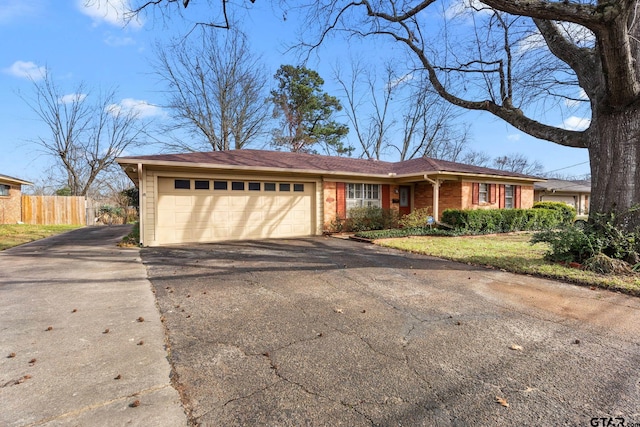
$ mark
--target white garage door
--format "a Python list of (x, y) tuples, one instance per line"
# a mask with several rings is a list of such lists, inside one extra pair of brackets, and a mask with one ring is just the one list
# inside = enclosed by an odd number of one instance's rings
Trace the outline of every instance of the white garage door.
[(313, 203), (315, 191), (315, 183), (284, 182), (260, 180), (192, 179), (182, 178), (158, 178), (158, 191), (156, 239), (159, 244), (167, 244), (189, 242), (211, 242), (229, 240), (294, 237), (313, 235), (314, 226)]

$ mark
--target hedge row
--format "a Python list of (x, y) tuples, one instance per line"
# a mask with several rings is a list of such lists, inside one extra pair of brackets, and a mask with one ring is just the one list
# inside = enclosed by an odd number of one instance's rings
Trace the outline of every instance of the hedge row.
[(567, 223), (567, 218), (560, 209), (535, 208), (533, 209), (502, 209), (480, 210), (466, 210), (448, 209), (443, 212), (442, 217), (442, 222), (450, 225), (455, 229), (461, 231), (470, 231), (478, 233), (498, 233), (531, 230), (542, 230), (556, 228)]
[(392, 238), (412, 236), (422, 236), (426, 235), (445, 236), (458, 236), (464, 234), (473, 234), (471, 233), (463, 233), (459, 231), (426, 227), (409, 227), (411, 228), (376, 230), (354, 233), (358, 237), (375, 240), (375, 239)]

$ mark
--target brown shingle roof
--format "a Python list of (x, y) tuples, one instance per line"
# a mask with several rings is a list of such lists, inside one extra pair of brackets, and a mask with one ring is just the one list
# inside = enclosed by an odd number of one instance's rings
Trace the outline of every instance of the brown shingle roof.
[(248, 167), (272, 169), (287, 169), (296, 170), (338, 172), (384, 176), (391, 174), (400, 175), (430, 174), (439, 172), (462, 173), (510, 177), (535, 178), (527, 175), (447, 161), (428, 158), (418, 158), (400, 162), (391, 162), (343, 157), (317, 155), (313, 154), (243, 149), (238, 150), (154, 155), (118, 158), (119, 163), (134, 163), (134, 161), (166, 163), (171, 162), (201, 164), (224, 167), (229, 166)]

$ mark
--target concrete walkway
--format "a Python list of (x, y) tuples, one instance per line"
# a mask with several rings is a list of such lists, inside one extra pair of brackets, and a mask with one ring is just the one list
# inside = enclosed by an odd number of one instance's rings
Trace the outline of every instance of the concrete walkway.
[(179, 426), (187, 423), (178, 393), (172, 386), (162, 323), (145, 269), (140, 261), (138, 249), (121, 249), (115, 245), (129, 230), (128, 226), (88, 227), (0, 252), (0, 426), (111, 426), (128, 425), (151, 426)]

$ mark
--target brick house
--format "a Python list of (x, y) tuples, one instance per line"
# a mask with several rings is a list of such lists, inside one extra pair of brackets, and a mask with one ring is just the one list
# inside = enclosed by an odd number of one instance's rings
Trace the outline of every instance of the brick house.
[(329, 229), (336, 218), (346, 218), (351, 207), (372, 206), (397, 210), (401, 216), (419, 208), (429, 208), (437, 220), (446, 208), (471, 209), (528, 208), (534, 204), (533, 184), (544, 179), (504, 171), (427, 158), (422, 158), (399, 162), (391, 162), (296, 153), (253, 150), (234, 150), (229, 151), (125, 157), (116, 159), (127, 175), (140, 189), (140, 219), (142, 244), (149, 246), (190, 242), (210, 242), (226, 240), (294, 237), (318, 235)]
[(0, 224), (14, 224), (22, 221), (22, 185), (33, 185), (30, 182), (16, 178), (4, 175), (0, 175)]

